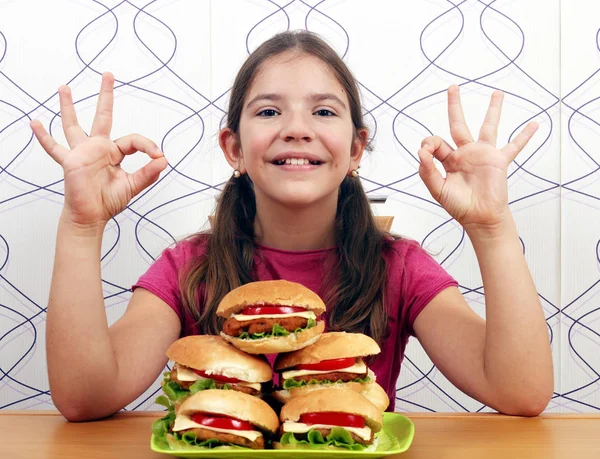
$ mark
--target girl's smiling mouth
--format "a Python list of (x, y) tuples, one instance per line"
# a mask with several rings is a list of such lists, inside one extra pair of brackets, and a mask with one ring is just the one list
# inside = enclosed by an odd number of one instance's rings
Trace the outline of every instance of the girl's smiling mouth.
[(278, 166), (289, 165), (297, 166), (312, 165), (317, 166), (323, 163), (315, 160), (310, 160), (303, 158), (288, 158), (286, 159), (282, 159), (274, 161), (272, 163)]
[(281, 153), (274, 157), (271, 163), (277, 166), (283, 167), (286, 169), (296, 170), (301, 168), (302, 170), (311, 169), (324, 163), (318, 156), (312, 154), (300, 152), (284, 152), (286, 153)]

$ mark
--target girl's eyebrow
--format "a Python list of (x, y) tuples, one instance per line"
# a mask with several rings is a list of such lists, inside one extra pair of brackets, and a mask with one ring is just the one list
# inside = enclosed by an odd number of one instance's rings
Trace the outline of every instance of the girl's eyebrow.
[(253, 104), (255, 104), (260, 101), (278, 101), (282, 99), (282, 96), (279, 94), (271, 93), (268, 93), (264, 94), (259, 94), (255, 97), (247, 104), (246, 109), (250, 108)]
[[(346, 106), (342, 100), (334, 94), (328, 93), (313, 93), (309, 95), (306, 98), (313, 102), (319, 102), (329, 100), (336, 102), (338, 104), (345, 110)], [(283, 97), (281, 94), (273, 93), (266, 93), (262, 94), (259, 94), (252, 99), (246, 106), (247, 109), (253, 105), (261, 101), (279, 101), (283, 99)]]
[(346, 109), (346, 105), (344, 103), (340, 98), (333, 94), (329, 93), (316, 93), (309, 95), (309, 99), (313, 101), (318, 102), (328, 100), (333, 101), (340, 105), (344, 110)]

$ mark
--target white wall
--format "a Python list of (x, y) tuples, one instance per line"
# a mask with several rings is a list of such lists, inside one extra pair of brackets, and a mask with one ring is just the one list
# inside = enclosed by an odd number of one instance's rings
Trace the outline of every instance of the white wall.
[[(556, 395), (548, 411), (587, 411), (600, 409), (598, 281), (600, 211), (598, 180), (598, 79), (599, 57), (596, 36), (600, 6), (591, 0), (561, 2), (554, 0), (499, 1), (317, 0), (175, 0), (151, 1), (0, 0), (0, 409), (50, 408), (44, 351), (45, 309), (50, 282), (56, 226), (62, 203), (62, 171), (32, 138), (27, 120), (38, 117), (62, 140), (56, 88), (65, 82), (72, 86), (81, 124), (90, 128), (101, 71), (111, 70), (118, 80), (113, 137), (137, 131), (159, 142), (172, 167), (157, 185), (136, 198), (107, 228), (103, 248), (103, 276), (108, 318), (112, 323), (122, 314), (130, 296), (129, 288), (167, 244), (204, 226), (219, 187), (231, 173), (218, 147), (216, 135), (235, 72), (249, 52), (274, 33), (303, 27), (321, 34), (343, 55), (362, 85), (367, 120), (376, 134), (375, 152), (363, 162), (361, 174), (369, 192), (390, 197), (378, 214), (395, 215), (393, 230), (421, 241), (459, 281), (465, 297), (477, 313), (485, 314), (482, 284), (473, 250), (462, 231), (432, 199), (418, 177), (416, 153), (420, 140), (431, 132), (448, 137), (444, 90), (452, 83), (461, 83), (467, 121), (477, 133), (493, 87), (507, 92), (498, 143), (506, 143), (529, 118), (538, 121), (542, 128), (509, 169), (510, 203), (549, 323), (556, 366)], [(415, 339), (410, 343), (398, 386), (397, 410), (474, 411), (487, 409), (455, 389), (433, 367)], [(157, 384), (127, 408), (151, 409)], [(140, 156), (125, 161), (125, 168), (138, 168), (145, 160)]]

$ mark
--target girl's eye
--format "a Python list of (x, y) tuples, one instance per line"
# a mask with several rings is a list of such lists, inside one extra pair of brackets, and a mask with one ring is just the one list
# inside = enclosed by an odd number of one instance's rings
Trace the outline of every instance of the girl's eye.
[(320, 109), (315, 112), (316, 115), (321, 116), (327, 117), (331, 116), (335, 116), (335, 114), (331, 111), (327, 109)]
[(272, 117), (277, 115), (278, 113), (273, 109), (265, 109), (257, 114), (258, 116), (265, 117)]

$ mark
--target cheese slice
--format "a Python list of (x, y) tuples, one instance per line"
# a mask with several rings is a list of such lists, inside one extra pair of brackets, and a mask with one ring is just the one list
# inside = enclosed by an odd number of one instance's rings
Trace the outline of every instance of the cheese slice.
[(364, 362), (360, 358), (359, 361), (350, 367), (340, 369), (323, 371), (309, 370), (292, 370), (283, 372), (282, 376), (284, 380), (300, 376), (321, 374), (325, 374), (335, 372), (364, 374), (367, 373), (367, 368)]
[[(299, 433), (305, 433), (312, 429), (331, 429), (338, 426), (322, 424), (306, 424), (297, 422), (289, 421), (285, 421), (282, 427), (284, 432)], [(368, 442), (371, 438), (371, 429), (367, 426), (360, 428), (353, 427), (341, 426), (348, 431), (355, 434), (359, 437)]]
[(262, 433), (258, 431), (254, 430), (247, 431), (216, 428), (199, 424), (195, 422), (187, 415), (179, 414), (176, 418), (174, 423), (173, 430), (175, 432), (195, 428), (200, 428), (222, 433), (226, 433), (236, 435), (247, 439), (250, 441), (254, 442), (257, 438), (262, 437)]
[(181, 365), (177, 365), (176, 371), (178, 380), (188, 382), (201, 380), (206, 379), (194, 372), (189, 368)]
[(316, 319), (316, 314), (312, 311), (303, 311), (294, 313), (270, 315), (265, 314), (263, 315), (254, 315), (234, 314), (230, 317), (240, 321), (247, 321), (264, 318), (272, 318), (277, 319), (293, 317), (297, 317), (309, 319)]
[[(189, 382), (207, 379), (199, 375), (186, 366), (177, 365), (177, 377), (180, 381), (184, 381)], [(252, 388), (258, 391), (261, 391), (261, 383), (253, 383), (241, 381), (236, 383), (227, 383), (229, 384), (234, 384), (246, 387)]]

